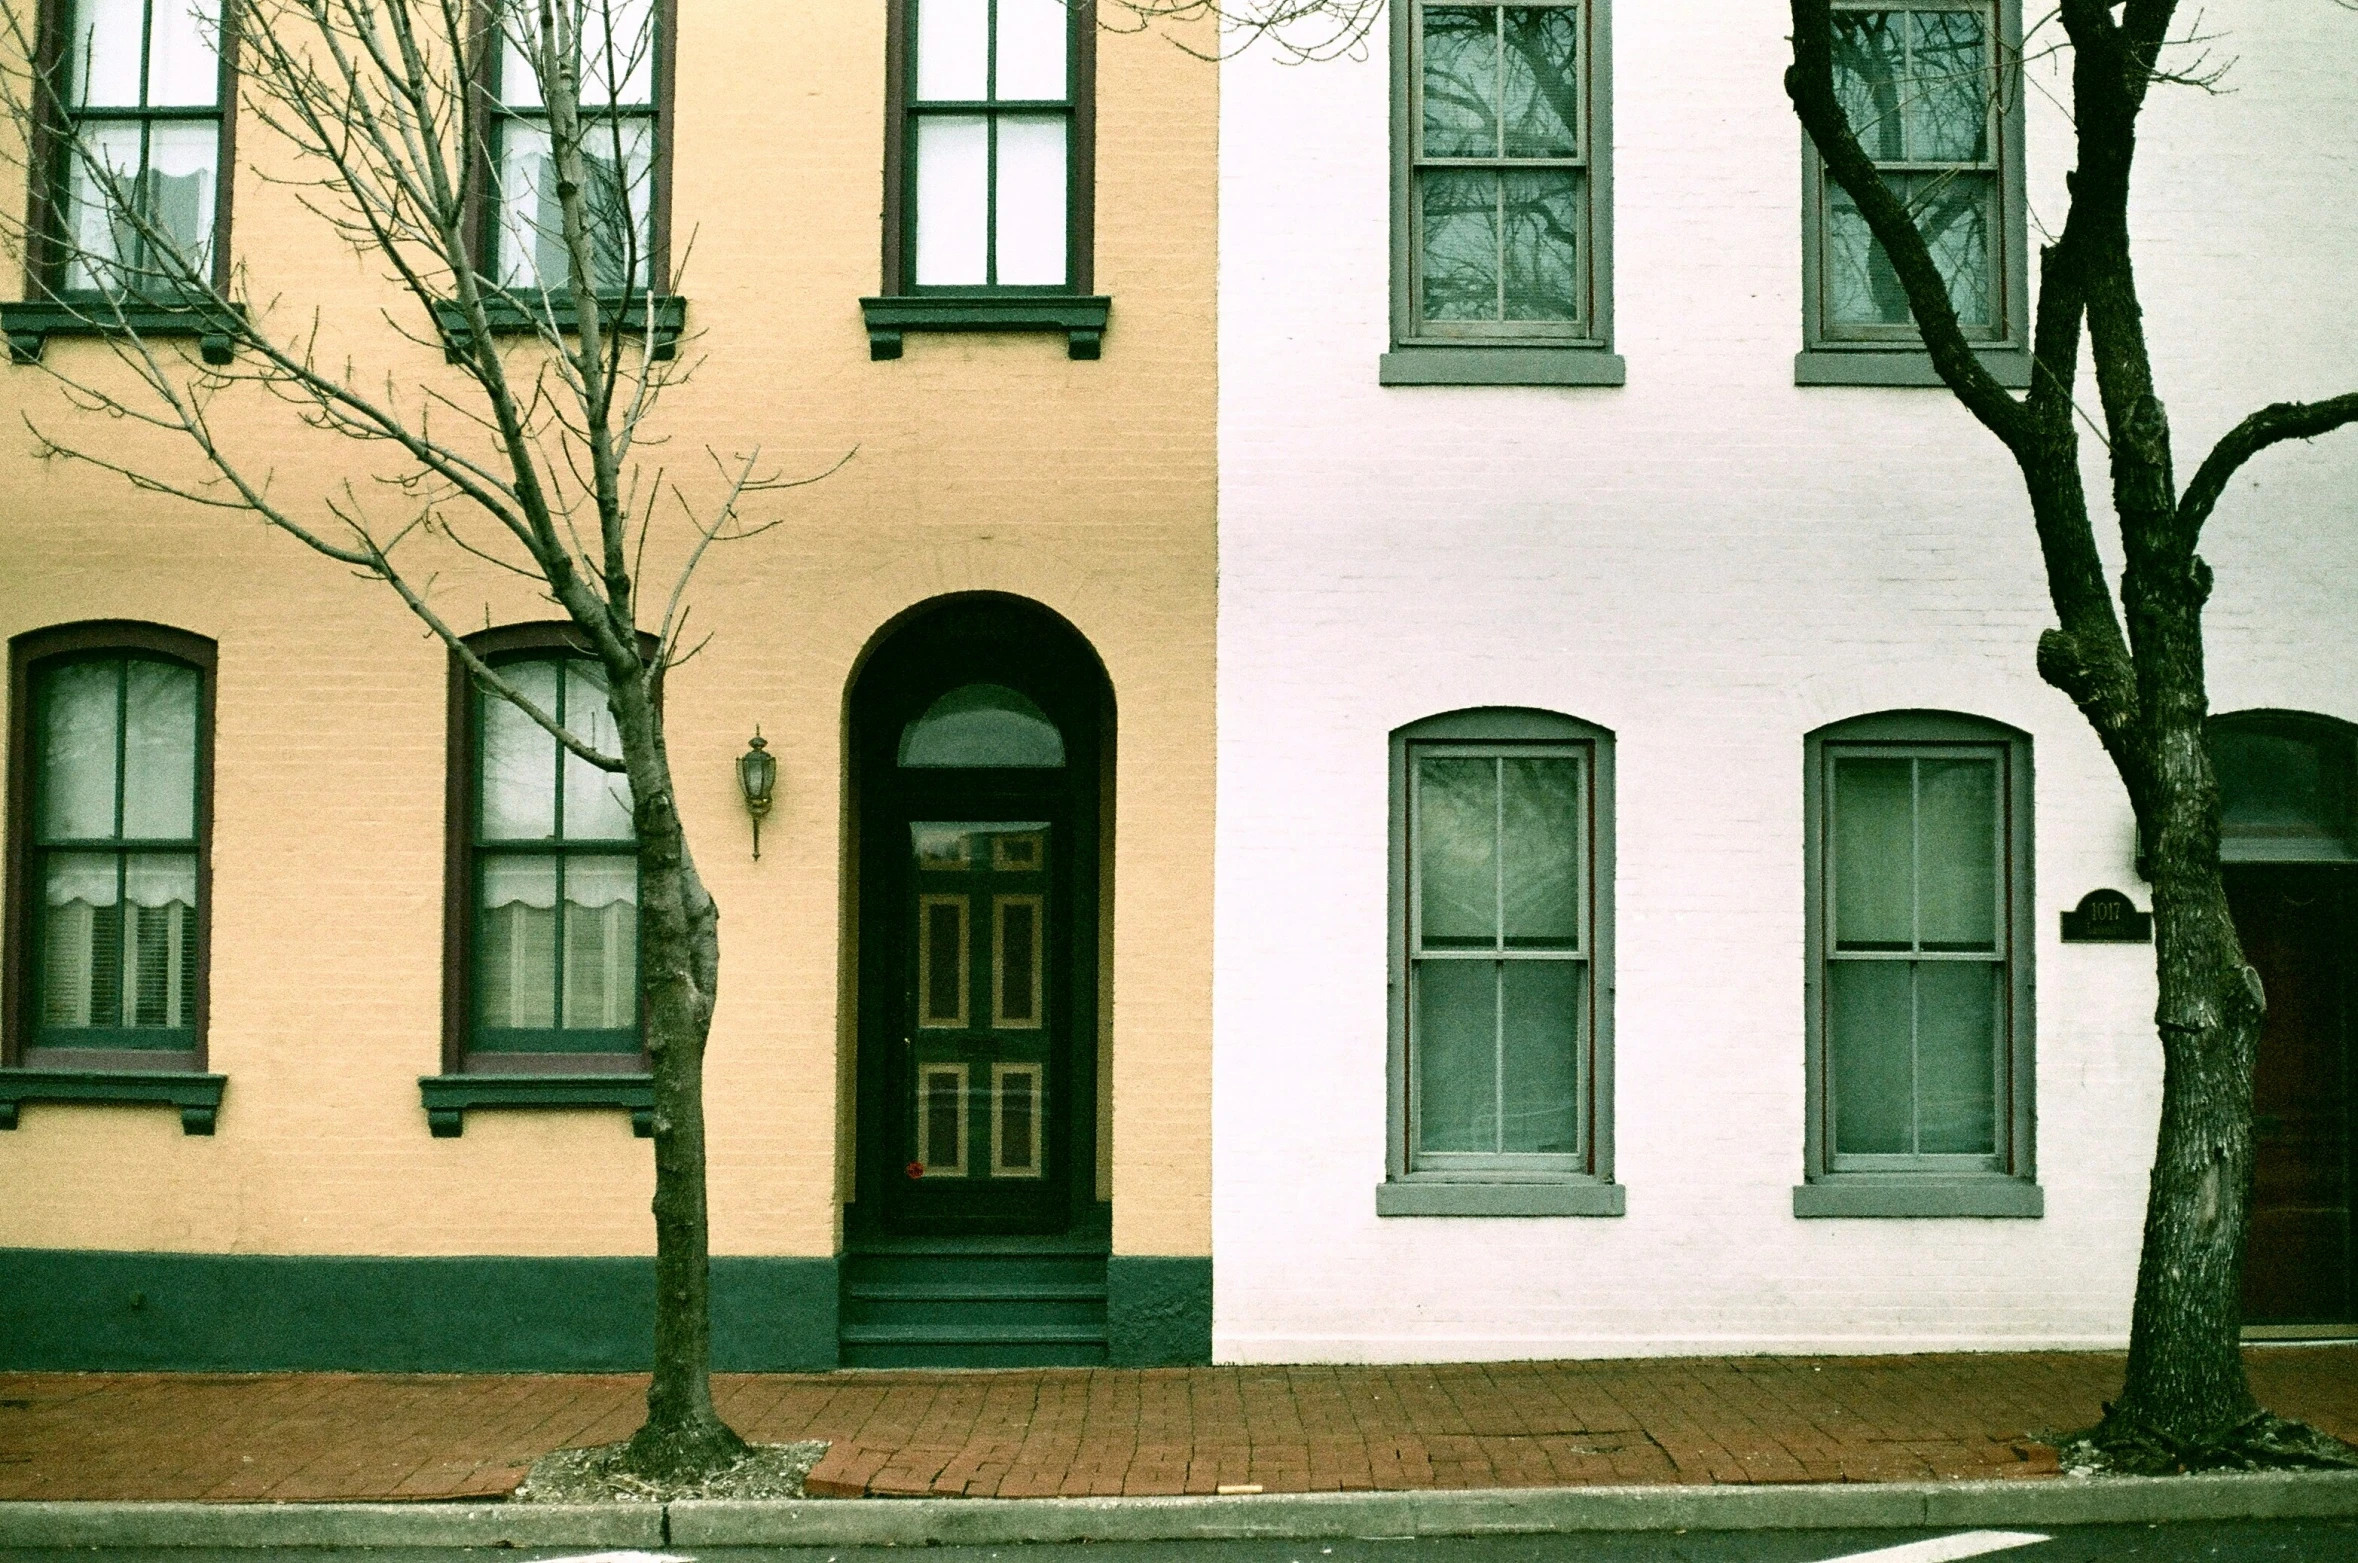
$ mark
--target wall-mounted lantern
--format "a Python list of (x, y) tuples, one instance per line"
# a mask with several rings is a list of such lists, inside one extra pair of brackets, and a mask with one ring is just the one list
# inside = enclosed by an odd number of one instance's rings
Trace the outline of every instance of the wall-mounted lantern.
[(760, 854), (760, 823), (772, 807), (777, 768), (776, 758), (766, 752), (767, 745), (757, 725), (749, 750), (736, 761), (740, 786), (753, 823), (753, 858), (758, 861)]

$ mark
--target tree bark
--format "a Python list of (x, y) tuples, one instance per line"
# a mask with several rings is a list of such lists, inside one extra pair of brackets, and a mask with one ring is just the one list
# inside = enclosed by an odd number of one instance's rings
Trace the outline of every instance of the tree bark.
[(710, 1397), (709, 1253), (701, 1067), (716, 997), (719, 956), (717, 907), (697, 874), (678, 814), (655, 690), (659, 672), (642, 665), (611, 681), (612, 701), (633, 793), (640, 866), (640, 961), (652, 1079), (656, 1234), (654, 1350), (647, 1419), (625, 1446), (618, 1465), (643, 1477), (672, 1477), (711, 1471), (744, 1454), (747, 1445), (719, 1416)]

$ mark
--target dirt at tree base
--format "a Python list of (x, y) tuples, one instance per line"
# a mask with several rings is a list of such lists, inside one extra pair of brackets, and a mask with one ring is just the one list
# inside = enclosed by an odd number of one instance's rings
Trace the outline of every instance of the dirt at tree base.
[(2309, 1425), (2261, 1412), (2211, 1438), (2181, 1441), (2145, 1428), (2115, 1426), (2112, 1418), (2094, 1428), (2053, 1438), (2060, 1469), (2065, 1476), (2123, 1475), (2160, 1476), (2208, 1471), (2358, 1470), (2358, 1447)]
[(825, 1440), (750, 1446), (748, 1453), (721, 1468), (686, 1479), (655, 1481), (615, 1468), (627, 1446), (627, 1441), (593, 1447), (556, 1450), (536, 1461), (509, 1501), (527, 1503), (661, 1503), (685, 1499), (804, 1499), (804, 1479), (830, 1446)]

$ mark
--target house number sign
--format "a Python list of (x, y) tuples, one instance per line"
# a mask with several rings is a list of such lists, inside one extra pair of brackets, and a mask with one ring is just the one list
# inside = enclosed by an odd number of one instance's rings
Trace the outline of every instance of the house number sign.
[(2064, 942), (2095, 942), (2150, 943), (2152, 938), (2152, 917), (2150, 913), (2138, 911), (2125, 893), (2110, 889), (2099, 889), (2086, 894), (2076, 909), (2061, 912), (2061, 937)]

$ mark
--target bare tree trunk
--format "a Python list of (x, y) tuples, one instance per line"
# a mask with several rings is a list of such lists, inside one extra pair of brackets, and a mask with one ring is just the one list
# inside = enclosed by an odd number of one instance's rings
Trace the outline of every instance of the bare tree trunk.
[(629, 1441), (619, 1463), (642, 1476), (661, 1477), (709, 1471), (744, 1453), (747, 1445), (718, 1416), (710, 1397), (709, 1248), (701, 1067), (718, 989), (718, 908), (697, 874), (679, 818), (663, 731), (654, 709), (654, 670), (632, 669), (630, 678), (613, 680), (615, 713), (634, 794), (641, 881), (640, 940), (654, 1111), (656, 1286), (653, 1371), (646, 1420)]

